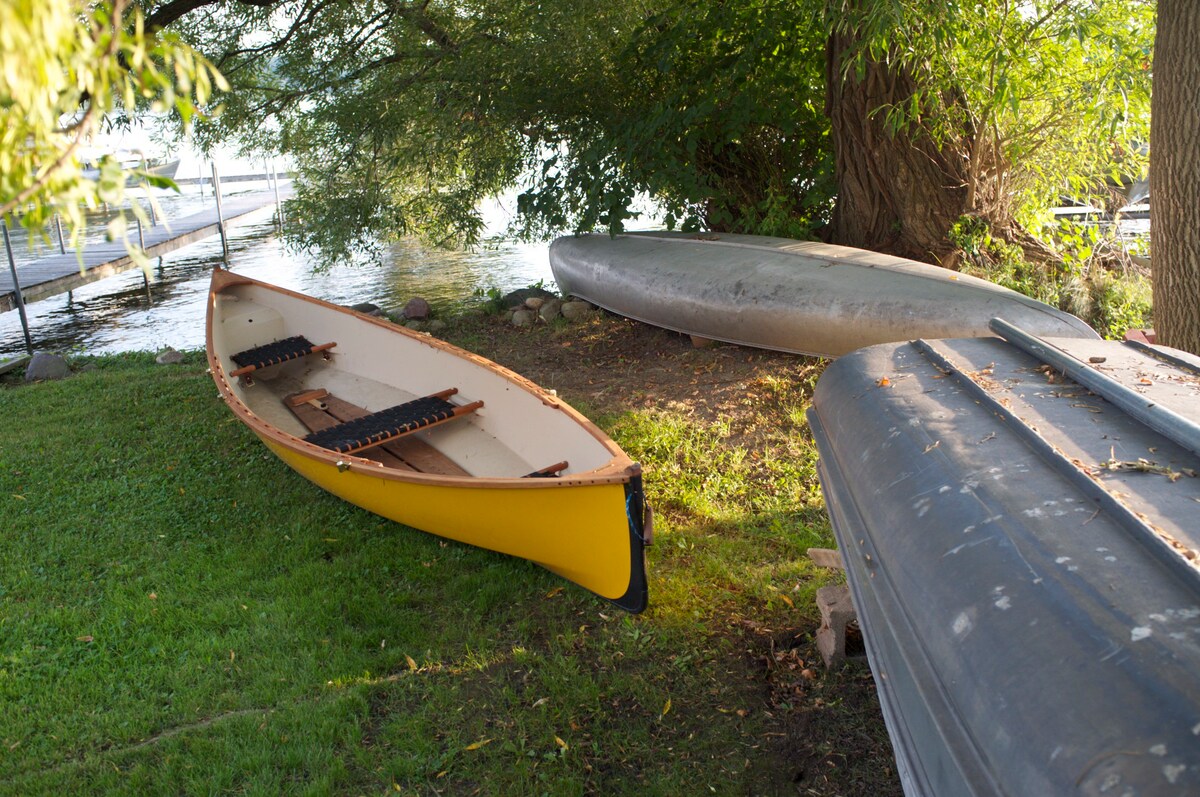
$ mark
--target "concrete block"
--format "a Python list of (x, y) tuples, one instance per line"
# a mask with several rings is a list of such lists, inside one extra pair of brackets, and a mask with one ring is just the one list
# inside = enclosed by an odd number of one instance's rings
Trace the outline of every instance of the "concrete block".
[(844, 570), (844, 564), (841, 559), (840, 554), (837, 550), (833, 549), (817, 548), (809, 548), (806, 553), (816, 566)]
[(847, 652), (848, 629), (852, 627), (857, 636), (857, 616), (847, 585), (823, 586), (816, 592), (816, 602), (821, 615), (821, 624), (816, 635), (817, 645), (827, 668), (839, 667), (849, 659), (862, 658), (862, 653), (856, 650)]

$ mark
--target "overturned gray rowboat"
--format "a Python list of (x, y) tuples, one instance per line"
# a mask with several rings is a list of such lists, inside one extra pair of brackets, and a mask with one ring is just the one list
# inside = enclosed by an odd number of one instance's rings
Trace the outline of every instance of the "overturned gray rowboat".
[(617, 235), (596, 234), (558, 238), (550, 248), (550, 264), (560, 289), (620, 315), (690, 335), (768, 349), (836, 357), (867, 345), (911, 339), (989, 336), (988, 319), (1001, 316), (1036, 334), (1063, 337), (1098, 338), (1096, 332), (1080, 319), (998, 285), (927, 264), (849, 247), (760, 236), (652, 232)]
[(834, 362), (819, 380), (809, 418), (820, 453), (820, 477), (907, 795), (1200, 795), (1200, 568), (1200, 358), (1158, 347), (1078, 339), (1039, 339), (997, 321), (998, 338), (918, 341), (868, 347)]

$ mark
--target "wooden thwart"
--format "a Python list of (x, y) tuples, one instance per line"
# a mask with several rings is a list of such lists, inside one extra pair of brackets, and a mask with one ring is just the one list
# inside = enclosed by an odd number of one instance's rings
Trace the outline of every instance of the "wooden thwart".
[(366, 415), (308, 435), (306, 441), (343, 454), (352, 454), (418, 431), (440, 425), (472, 412), (484, 405), (479, 401), (460, 406), (452, 404), (437, 394), (414, 400)]
[(248, 375), (257, 370), (312, 354), (326, 351), (336, 346), (335, 342), (313, 344), (301, 335), (266, 344), (236, 354), (231, 357), (240, 367), (230, 372), (230, 376), (235, 378)]
[[(370, 444), (338, 453), (351, 453), (377, 461), (389, 467), (410, 471), (445, 475), (466, 476), (470, 474), (428, 443), (411, 436), (413, 432), (445, 423), (468, 414), (481, 406), (483, 402), (474, 402), (451, 410), (445, 418), (413, 428)], [(371, 412), (334, 396), (324, 389), (316, 389), (286, 396), (284, 400), (295, 416), (314, 434), (379, 414)], [(458, 389), (452, 388), (424, 398), (444, 399), (456, 393)], [(419, 398), (410, 405), (423, 400)]]

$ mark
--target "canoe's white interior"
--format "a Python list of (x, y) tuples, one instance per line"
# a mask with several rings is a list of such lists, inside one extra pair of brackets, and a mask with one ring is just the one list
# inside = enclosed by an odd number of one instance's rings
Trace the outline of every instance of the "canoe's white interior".
[(326, 306), (254, 285), (235, 285), (217, 295), (213, 318), (213, 346), (227, 372), (236, 368), (229, 355), (288, 337), (302, 335), (315, 344), (337, 342), (328, 361), (317, 354), (255, 372), (251, 387), (231, 379), (232, 390), (260, 420), (301, 438), (308, 432), (281, 401), (289, 393), (318, 388), (374, 412), (455, 386), (459, 392), (450, 400), (458, 405), (482, 399), (484, 407), (467, 416), (417, 435), (475, 477), (517, 477), (566, 459), (568, 475), (593, 470), (608, 464), (614, 455), (601, 441), (567, 413), (547, 403), (499, 373), (422, 340)]

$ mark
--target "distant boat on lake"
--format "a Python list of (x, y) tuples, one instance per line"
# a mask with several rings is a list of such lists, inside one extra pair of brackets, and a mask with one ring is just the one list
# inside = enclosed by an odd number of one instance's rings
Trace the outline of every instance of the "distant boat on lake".
[[(173, 179), (178, 171), (181, 161), (178, 157), (173, 159), (147, 157), (140, 150), (117, 150), (109, 152), (92, 151), (84, 154), (82, 174), (86, 179), (97, 180), (100, 175), (100, 160), (105, 157), (116, 159), (124, 170), (141, 170), (152, 175)], [(134, 185), (138, 180), (131, 178), (129, 182)]]

